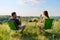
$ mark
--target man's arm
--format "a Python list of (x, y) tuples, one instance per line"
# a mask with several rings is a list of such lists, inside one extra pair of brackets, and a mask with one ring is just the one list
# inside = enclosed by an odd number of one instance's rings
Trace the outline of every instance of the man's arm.
[(21, 25), (22, 24), (21, 19), (20, 15), (18, 19), (19, 19), (19, 24)]

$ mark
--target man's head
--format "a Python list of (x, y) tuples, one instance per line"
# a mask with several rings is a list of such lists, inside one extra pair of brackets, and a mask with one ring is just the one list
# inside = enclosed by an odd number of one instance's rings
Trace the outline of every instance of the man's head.
[(16, 12), (12, 12), (12, 14), (11, 14), (13, 18), (16, 18), (17, 14), (16, 16)]

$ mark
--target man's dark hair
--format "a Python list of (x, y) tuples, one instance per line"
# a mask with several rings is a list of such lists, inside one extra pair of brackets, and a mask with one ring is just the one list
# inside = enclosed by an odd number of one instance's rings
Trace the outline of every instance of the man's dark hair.
[(12, 14), (12, 16), (16, 14), (16, 12), (12, 12), (11, 16)]

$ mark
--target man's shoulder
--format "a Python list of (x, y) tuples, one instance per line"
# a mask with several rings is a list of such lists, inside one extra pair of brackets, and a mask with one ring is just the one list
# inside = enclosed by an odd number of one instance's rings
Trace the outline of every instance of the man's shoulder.
[(14, 18), (11, 17), (7, 20), (10, 20)]

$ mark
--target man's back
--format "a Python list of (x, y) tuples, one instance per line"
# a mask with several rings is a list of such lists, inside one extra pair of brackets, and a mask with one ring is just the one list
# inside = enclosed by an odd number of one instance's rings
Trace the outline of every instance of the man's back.
[(13, 20), (15, 22), (17, 26), (20, 25), (21, 25), (21, 21), (19, 19), (15, 18), (12, 18), (12, 17), (8, 20)]

